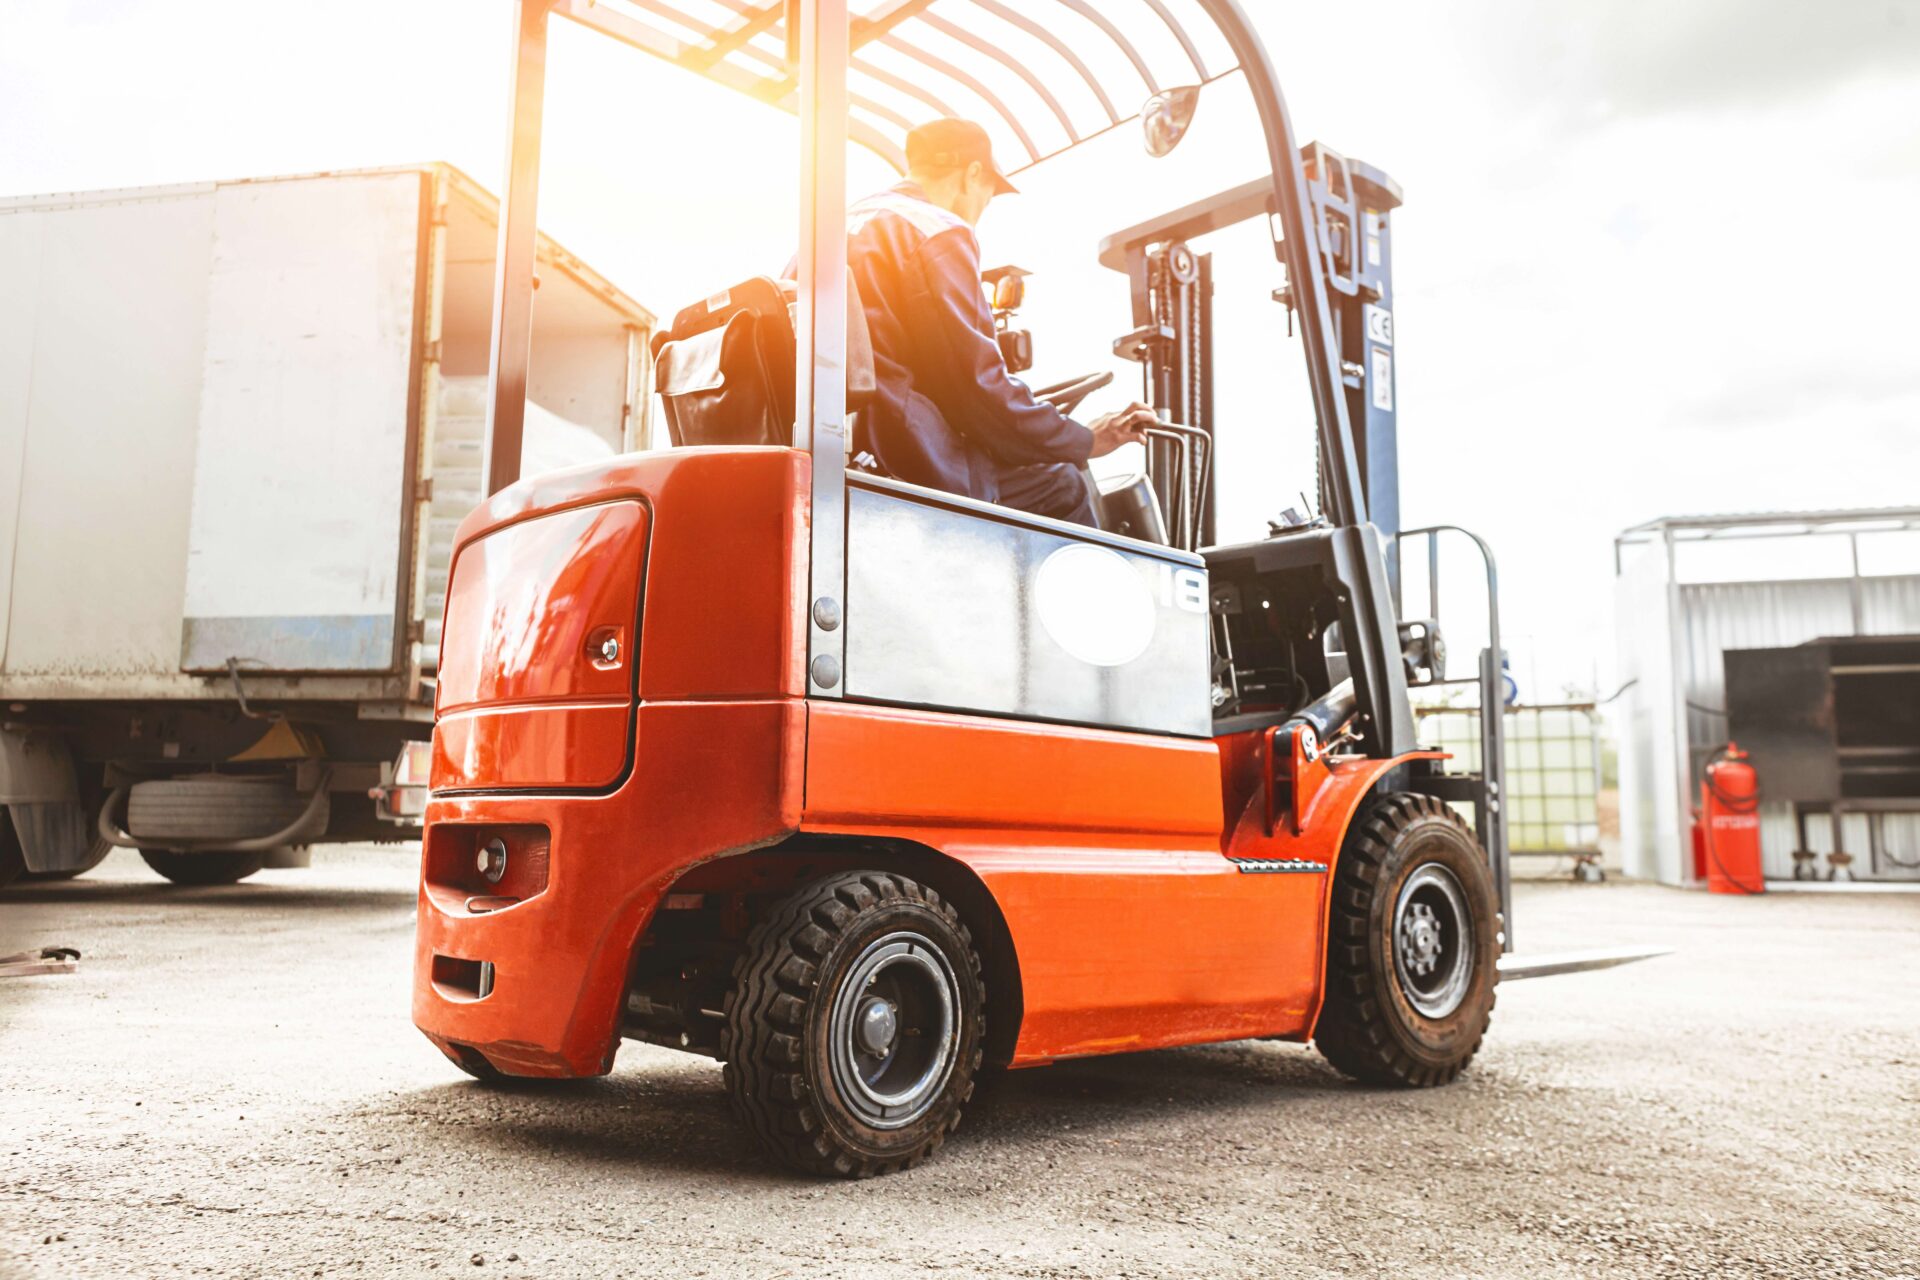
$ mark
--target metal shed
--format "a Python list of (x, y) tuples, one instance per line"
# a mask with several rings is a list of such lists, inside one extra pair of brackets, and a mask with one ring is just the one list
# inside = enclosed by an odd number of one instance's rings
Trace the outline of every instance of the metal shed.
[[(1626, 873), (1675, 885), (1692, 882), (1690, 826), (1702, 765), (1728, 739), (1723, 658), (1726, 650), (1783, 647), (1831, 637), (1910, 635), (1920, 633), (1920, 572), (1874, 572), (1861, 553), (1877, 540), (1920, 532), (1920, 507), (1665, 517), (1626, 529), (1615, 539), (1617, 651), (1622, 688), (1614, 707), (1621, 752), (1620, 771), (1623, 860)], [(1920, 880), (1920, 815), (1848, 815), (1844, 835), (1849, 850), (1884, 849), (1876, 870), (1861, 859), (1853, 869), (1860, 879)], [(1791, 806), (1766, 799), (1762, 777), (1761, 834), (1764, 872), (1770, 880), (1791, 877), (1797, 837)], [(1766, 540), (1746, 549), (1759, 566), (1752, 574), (1702, 572), (1701, 550)], [(1819, 552), (1845, 570), (1790, 577), (1784, 563), (1814, 559), (1807, 552)], [(1809, 830), (1809, 848), (1823, 855), (1831, 849), (1831, 833), (1822, 823)]]

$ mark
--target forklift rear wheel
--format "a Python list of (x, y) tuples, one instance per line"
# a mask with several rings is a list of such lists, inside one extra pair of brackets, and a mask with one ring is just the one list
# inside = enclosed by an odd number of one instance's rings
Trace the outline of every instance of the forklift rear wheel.
[(233, 884), (261, 870), (266, 854), (226, 851), (187, 853), (141, 848), (140, 855), (150, 868), (174, 884), (186, 886), (205, 886)]
[(1453, 1080), (1474, 1056), (1486, 1031), (1494, 1003), (1501, 925), (1496, 894), (1484, 854), (1461, 818), (1446, 804), (1430, 796), (1394, 793), (1378, 797), (1351, 826), (1336, 871), (1329, 935), (1326, 1000), (1315, 1034), (1315, 1045), (1339, 1071), (1362, 1082), (1421, 1087)]
[(984, 999), (980, 960), (956, 911), (933, 891), (900, 875), (868, 871), (840, 873), (796, 891), (752, 931), (726, 1000), (722, 1044), (726, 1082), (735, 1112), (774, 1156), (805, 1173), (863, 1178), (914, 1166), (933, 1153), (958, 1125), (981, 1061)]
[(449, 1062), (471, 1078), (485, 1085), (508, 1090), (546, 1090), (588, 1085), (598, 1082), (598, 1076), (565, 1077), (516, 1075), (499, 1069), (477, 1050), (468, 1046), (454, 1045), (450, 1051), (446, 1051)]
[(458, 1047), (455, 1052), (448, 1055), (449, 1061), (464, 1073), (476, 1080), (488, 1084), (500, 1084), (512, 1079), (492, 1065), (486, 1058), (474, 1050)]

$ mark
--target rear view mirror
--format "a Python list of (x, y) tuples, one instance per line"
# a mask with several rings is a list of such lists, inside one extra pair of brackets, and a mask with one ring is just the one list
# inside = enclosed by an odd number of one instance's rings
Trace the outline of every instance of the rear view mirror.
[(1194, 117), (1200, 93), (1199, 86), (1184, 86), (1163, 91), (1150, 98), (1140, 111), (1145, 148), (1150, 156), (1160, 158), (1170, 153), (1184, 137)]

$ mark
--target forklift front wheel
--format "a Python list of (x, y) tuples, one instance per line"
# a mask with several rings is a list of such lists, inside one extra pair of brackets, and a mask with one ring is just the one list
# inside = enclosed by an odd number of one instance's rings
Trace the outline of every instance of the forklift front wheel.
[(1362, 1082), (1419, 1087), (1448, 1083), (1469, 1063), (1484, 1037), (1494, 1003), (1501, 925), (1494, 887), (1484, 854), (1461, 818), (1443, 802), (1430, 796), (1394, 793), (1379, 797), (1352, 822), (1336, 871), (1329, 933), (1326, 998), (1315, 1034), (1315, 1045), (1339, 1071)]
[(838, 874), (798, 890), (752, 931), (726, 1001), (722, 1045), (727, 1086), (736, 1113), (773, 1155), (804, 1173), (863, 1178), (916, 1165), (940, 1147), (971, 1095), (982, 1054), (984, 994), (979, 957), (957, 912), (931, 889), (896, 874), (867, 871)]

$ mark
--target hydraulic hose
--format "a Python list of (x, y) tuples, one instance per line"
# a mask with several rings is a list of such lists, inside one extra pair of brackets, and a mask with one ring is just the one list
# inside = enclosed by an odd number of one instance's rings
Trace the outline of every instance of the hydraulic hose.
[(1311, 726), (1320, 742), (1324, 744), (1332, 740), (1357, 712), (1357, 695), (1352, 677), (1335, 684), (1322, 698), (1298, 710), (1290, 719), (1295, 722), (1303, 722)]

